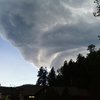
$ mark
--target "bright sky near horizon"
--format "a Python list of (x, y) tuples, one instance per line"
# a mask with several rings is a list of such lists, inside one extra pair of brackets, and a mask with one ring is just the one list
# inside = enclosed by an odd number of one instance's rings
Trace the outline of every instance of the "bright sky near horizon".
[(18, 50), (9, 43), (1, 38), (0, 39), (0, 84), (3, 86), (17, 86), (25, 84), (35, 84), (37, 79), (37, 68), (34, 66), (26, 62)]

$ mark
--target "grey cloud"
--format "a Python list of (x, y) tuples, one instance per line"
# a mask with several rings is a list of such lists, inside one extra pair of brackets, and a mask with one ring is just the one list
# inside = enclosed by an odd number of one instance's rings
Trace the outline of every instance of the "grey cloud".
[(73, 6), (76, 7), (82, 7), (82, 5), (83, 5), (88, 1), (86, 0), (62, 0), (64, 3), (69, 5), (73, 7)]
[[(72, 53), (76, 54), (82, 51), (82, 50), (85, 52), (84, 48), (81, 48), (90, 44), (90, 43), (99, 44), (98, 40), (97, 39), (98, 32), (100, 31), (99, 24), (99, 19), (95, 19), (92, 15), (88, 10), (88, 13), (84, 13), (84, 10), (87, 10), (87, 8), (90, 3), (90, 1), (84, 0), (83, 1), (79, 0), (0, 0), (0, 30), (3, 36), (7, 39), (15, 46), (20, 50), (24, 58), (28, 61), (35, 64), (37, 66), (43, 66), (41, 65), (48, 66), (56, 66), (57, 62), (59, 61), (60, 66), (64, 59), (69, 58), (69, 56), (75, 59), (75, 55), (71, 56), (73, 54)], [(81, 12), (79, 9), (83, 7), (85, 9)], [(72, 50), (69, 52), (67, 51)], [(85, 4), (88, 3), (87, 5)]]
[(24, 45), (31, 44), (33, 42), (37, 42), (35, 40), (36, 34), (34, 34), (35, 36), (34, 38), (32, 33), (31, 33), (33, 25), (28, 25), (20, 15), (11, 15), (12, 17), (11, 19), (10, 16), (6, 14), (2, 16), (1, 21), (2, 24), (4, 28), (6, 33), (6, 37), (12, 40), (15, 45), (18, 46), (23, 46)]
[[(76, 24), (72, 24), (68, 25), (67, 24), (59, 27), (55, 27), (51, 30), (43, 35), (42, 41), (43, 39), (44, 41), (43, 40), (42, 45), (48, 47), (46, 48), (51, 47), (65, 47), (70, 49), (70, 47), (73, 48), (75, 48), (77, 45), (78, 47), (83, 45), (83, 46), (87, 45), (85, 44), (93, 41), (96, 42), (97, 42), (97, 36), (96, 38), (94, 37), (96, 34), (97, 33), (100, 31), (99, 26), (98, 24), (94, 26), (93, 24), (90, 24), (82, 21)], [(91, 36), (88, 35), (90, 34)]]
[[(73, 61), (76, 61), (77, 55), (80, 53), (84, 55), (85, 57), (88, 52), (88, 51), (85, 50), (88, 48), (84, 47), (79, 47), (81, 48), (69, 49), (70, 50), (60, 52), (57, 57), (54, 57), (56, 58), (52, 61), (51, 66), (57, 66), (55, 68), (56, 70), (62, 66), (63, 65), (62, 61), (63, 63), (66, 59), (68, 62), (71, 58)], [(66, 55), (67, 55), (67, 56), (66, 57)]]

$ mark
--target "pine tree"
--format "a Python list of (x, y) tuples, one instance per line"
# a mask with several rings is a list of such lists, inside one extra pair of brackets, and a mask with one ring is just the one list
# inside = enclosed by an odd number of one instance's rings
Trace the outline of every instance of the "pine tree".
[(47, 73), (48, 75), (46, 68), (45, 69), (42, 67), (41, 67), (38, 72), (38, 75), (37, 76), (39, 77), (37, 81), (36, 85), (44, 86), (47, 85)]
[(55, 84), (56, 75), (55, 72), (54, 67), (52, 67), (50, 73), (49, 71), (48, 79), (48, 83), (50, 86), (54, 86)]

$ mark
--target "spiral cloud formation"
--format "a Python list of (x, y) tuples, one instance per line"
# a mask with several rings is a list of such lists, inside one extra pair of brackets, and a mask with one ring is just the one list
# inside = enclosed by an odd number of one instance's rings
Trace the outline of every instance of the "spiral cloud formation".
[(97, 36), (100, 31), (100, 26), (99, 28), (100, 23), (100, 19), (99, 18), (95, 18), (92, 14), (93, 9), (92, 5), (93, 5), (91, 0), (0, 0), (0, 36), (2, 36), (8, 40), (15, 46), (17, 47), (25, 59), (31, 63), (35, 64), (37, 66), (48, 66), (46, 67), (55, 66), (56, 68), (60, 67), (65, 59), (69, 60), (71, 58), (75, 59), (78, 53), (86, 54), (86, 48), (89, 44), (93, 43), (98, 45), (99, 43)]

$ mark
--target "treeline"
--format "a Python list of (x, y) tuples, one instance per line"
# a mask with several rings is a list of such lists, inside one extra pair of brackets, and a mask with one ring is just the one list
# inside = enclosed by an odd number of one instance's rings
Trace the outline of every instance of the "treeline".
[[(58, 86), (71, 86), (81, 88), (85, 88), (91, 90), (91, 89), (94, 90), (98, 88), (100, 84), (100, 49), (96, 50), (95, 47), (96, 46), (92, 44), (90, 45), (89, 45), (87, 50), (89, 50), (89, 52), (85, 58), (82, 54), (80, 54), (77, 56), (77, 60), (75, 61), (72, 60), (72, 58), (69, 62), (65, 61), (64, 62), (63, 66), (59, 69), (57, 71), (57, 75), (55, 72), (54, 68), (51, 68), (51, 70), (48, 75), (47, 72), (43, 67), (41, 72), (41, 67), (38, 73), (39, 78), (37, 82), (37, 85), (41, 85)], [(44, 72), (44, 76), (43, 74)]]

